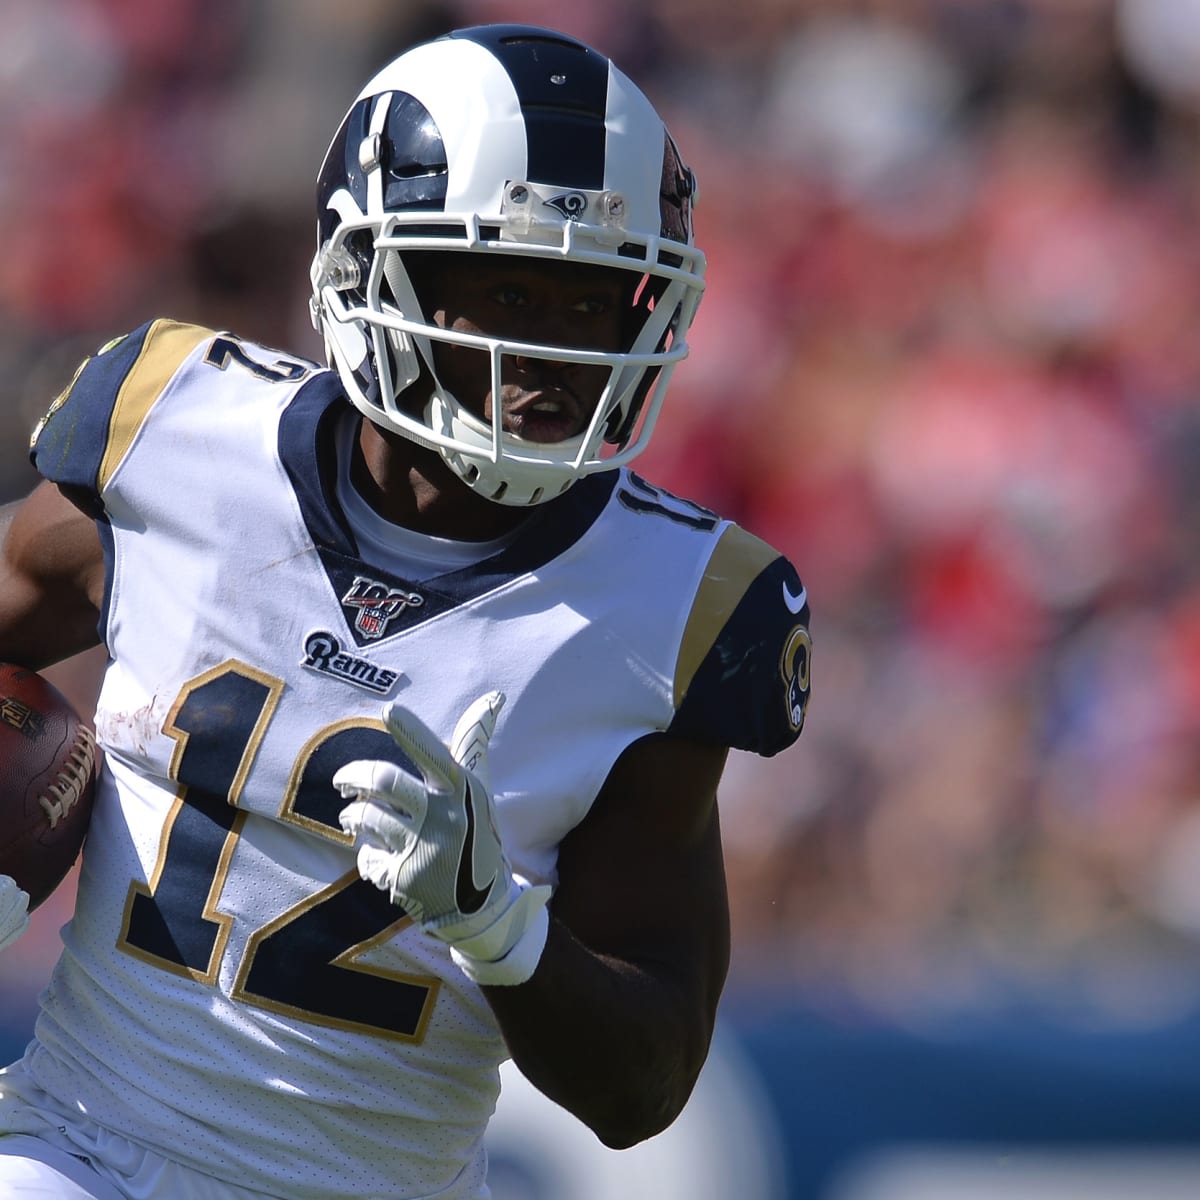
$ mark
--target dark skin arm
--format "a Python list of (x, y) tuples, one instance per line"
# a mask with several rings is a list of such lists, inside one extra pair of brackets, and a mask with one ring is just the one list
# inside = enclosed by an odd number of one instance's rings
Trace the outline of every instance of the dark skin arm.
[(54, 485), (44, 481), (23, 501), (0, 508), (0, 661), (15, 663), (38, 670), (96, 645), (99, 640), (97, 625), (104, 584), (103, 552), (93, 519), (80, 510)]
[(484, 987), (516, 1065), (542, 1092), (580, 1118), (611, 1148), (626, 1148), (665, 1129), (683, 1109), (706, 1058), (729, 961), (729, 921), (716, 798), (727, 750), (656, 734), (634, 744), (619, 758), (587, 818), (562, 842), (548, 943), (532, 979), (515, 987)]

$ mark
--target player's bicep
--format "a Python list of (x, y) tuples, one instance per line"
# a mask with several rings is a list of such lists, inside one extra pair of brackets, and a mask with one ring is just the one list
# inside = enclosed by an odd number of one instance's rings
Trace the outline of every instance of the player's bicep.
[(98, 624), (104, 577), (103, 552), (94, 520), (79, 509), (54, 485), (44, 481), (24, 500), (0, 509), (0, 659), (38, 669), (89, 648), (99, 641)]
[(594, 950), (669, 975), (711, 1019), (729, 964), (729, 921), (716, 795), (727, 752), (725, 748), (654, 734), (632, 745), (619, 759), (585, 820), (564, 840), (559, 853), (559, 882), (551, 910), (580, 940)]

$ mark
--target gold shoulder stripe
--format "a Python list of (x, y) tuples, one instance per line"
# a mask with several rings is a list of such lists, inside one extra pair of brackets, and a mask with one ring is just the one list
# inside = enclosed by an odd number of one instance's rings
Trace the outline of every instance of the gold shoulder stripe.
[(148, 332), (137, 360), (121, 385), (110, 417), (107, 446), (99, 471), (98, 486), (104, 489), (132, 444), (151, 407), (191, 351), (203, 341), (213, 336), (213, 331), (203, 327), (166, 320), (157, 320)]
[(681, 703), (696, 673), (731, 613), (753, 581), (780, 554), (775, 548), (736, 525), (730, 525), (722, 535), (708, 563), (685, 628), (675, 672), (674, 699), (676, 707)]

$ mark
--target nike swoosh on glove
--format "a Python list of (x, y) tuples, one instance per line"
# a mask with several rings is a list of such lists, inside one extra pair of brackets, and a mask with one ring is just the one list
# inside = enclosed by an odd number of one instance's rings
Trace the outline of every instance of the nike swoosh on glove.
[(547, 902), (552, 889), (533, 886), (513, 873), (496, 826), (487, 759), (488, 746), (506, 697), (499, 691), (480, 696), (459, 718), (448, 748), (416, 714), (393, 702), (383, 709), (384, 724), (417, 773), (385, 760), (357, 760), (340, 767), (332, 781), (343, 797), (353, 801), (340, 812), (340, 826), (356, 839), (358, 873), (388, 894), (425, 931), (450, 944), (455, 961), (476, 983), (522, 983), (535, 970), (548, 930)]
[(10, 876), (0, 874), (0, 951), (13, 943), (25, 932), (29, 924), (28, 895)]

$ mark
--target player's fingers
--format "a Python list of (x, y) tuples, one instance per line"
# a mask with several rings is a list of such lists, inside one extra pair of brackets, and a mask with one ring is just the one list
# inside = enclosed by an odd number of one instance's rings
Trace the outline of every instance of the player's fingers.
[(358, 848), (356, 864), (360, 876), (388, 894), (394, 900), (397, 865), (395, 856), (387, 851), (366, 843)]
[(395, 764), (384, 760), (355, 760), (342, 766), (333, 777), (333, 785), (344, 798), (369, 798), (390, 806), (402, 812), (411, 820), (418, 819), (424, 810), (424, 789), (414, 777)]
[(451, 739), (450, 752), (455, 761), (468, 770), (478, 771), (484, 759), (490, 739), (494, 732), (498, 717), (507, 697), (502, 691), (494, 690), (478, 698), (464, 711), (457, 724)]
[(429, 788), (444, 792), (453, 792), (457, 773), (457, 765), (437, 735), (412, 711), (392, 701), (383, 708), (383, 720), (393, 738), (419, 769)]
[(361, 844), (372, 844), (391, 853), (402, 852), (418, 834), (418, 827), (396, 809), (372, 800), (355, 800), (339, 812), (339, 823), (344, 831), (352, 836)]

